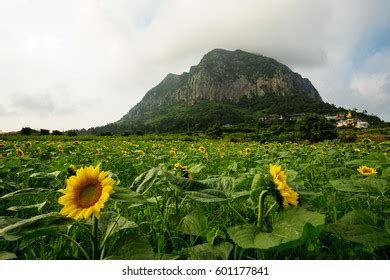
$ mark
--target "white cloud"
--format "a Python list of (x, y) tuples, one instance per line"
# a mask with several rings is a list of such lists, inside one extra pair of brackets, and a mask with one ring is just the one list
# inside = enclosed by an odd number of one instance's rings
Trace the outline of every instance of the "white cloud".
[(376, 113), (383, 117), (387, 117), (390, 112), (389, 103), (390, 105), (390, 49), (386, 49), (375, 54), (367, 58), (365, 62), (356, 70), (351, 79), (350, 87), (352, 91), (352, 96), (357, 99), (357, 107), (365, 109), (372, 113)]

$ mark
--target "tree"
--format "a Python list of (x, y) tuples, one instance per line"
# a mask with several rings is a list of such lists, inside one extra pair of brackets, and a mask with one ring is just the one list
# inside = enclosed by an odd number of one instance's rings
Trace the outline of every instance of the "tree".
[(50, 133), (51, 132), (47, 129), (40, 129), (40, 133), (41, 137), (43, 135), (49, 135)]
[(298, 129), (300, 133), (300, 137), (305, 140), (309, 140), (311, 142), (317, 142), (325, 140), (331, 140), (337, 138), (337, 132), (335, 124), (328, 120), (323, 116), (315, 113), (311, 113), (303, 116), (297, 123)]
[(23, 127), (21, 130), (21, 134), (24, 135), (30, 135), (35, 131), (29, 127)]
[(77, 136), (77, 131), (73, 130), (69, 130), (68, 132), (67, 130), (67, 135), (73, 137)]
[(58, 135), (56, 136), (63, 135), (63, 134), (61, 131), (57, 130), (53, 130), (51, 134), (54, 135)]

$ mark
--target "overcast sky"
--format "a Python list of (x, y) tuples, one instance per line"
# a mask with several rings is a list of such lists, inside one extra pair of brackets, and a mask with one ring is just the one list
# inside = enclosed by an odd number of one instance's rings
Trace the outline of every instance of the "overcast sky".
[(87, 128), (117, 121), (142, 99), (146, 92), (161, 81), (169, 73), (180, 74), (199, 62), (203, 55), (214, 48), (240, 49), (272, 57), (309, 79), (318, 90), (324, 101), (346, 108), (364, 110), (377, 115), (384, 120), (390, 121), (390, 0), (384, 0), (221, 0), (48, 0), (0, 0), (0, 130), (5, 131), (19, 130), (24, 127), (66, 130), (74, 128)]

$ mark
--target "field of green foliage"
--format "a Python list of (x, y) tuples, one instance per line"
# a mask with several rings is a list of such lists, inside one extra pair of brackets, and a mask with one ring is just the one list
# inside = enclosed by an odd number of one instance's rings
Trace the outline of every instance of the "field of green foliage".
[[(323, 142), (317, 144), (237, 142), (184, 137), (133, 136), (129, 137), (94, 137), (86, 138), (58, 137), (0, 138), (0, 259), (261, 259), (390, 259), (390, 142), (377, 143), (366, 139), (355, 143)], [(100, 215), (86, 215), (87, 219), (75, 219), (59, 214), (63, 206), (58, 201), (68, 184), (81, 182), (88, 190), (93, 184), (80, 177), (80, 167), (97, 166), (115, 181), (112, 192), (106, 202), (100, 205)], [(287, 195), (278, 186), (279, 179), (299, 196), (298, 203), (282, 203)], [(276, 177), (270, 173), (270, 166), (280, 166), (281, 170)], [(83, 196), (79, 205), (84, 205)]]

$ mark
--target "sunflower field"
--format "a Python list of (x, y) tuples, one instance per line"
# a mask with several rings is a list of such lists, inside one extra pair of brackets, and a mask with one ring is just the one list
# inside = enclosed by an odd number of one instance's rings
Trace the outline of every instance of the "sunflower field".
[(343, 143), (332, 141), (317, 143), (277, 143), (235, 142), (198, 137), (148, 136), (113, 137), (47, 137), (7, 137), (0, 140), (0, 259), (48, 260), (53, 259), (151, 259), (163, 260), (184, 259), (252, 260), (257, 259), (390, 259), (390, 142), (377, 143), (367, 139), (354, 143)]

